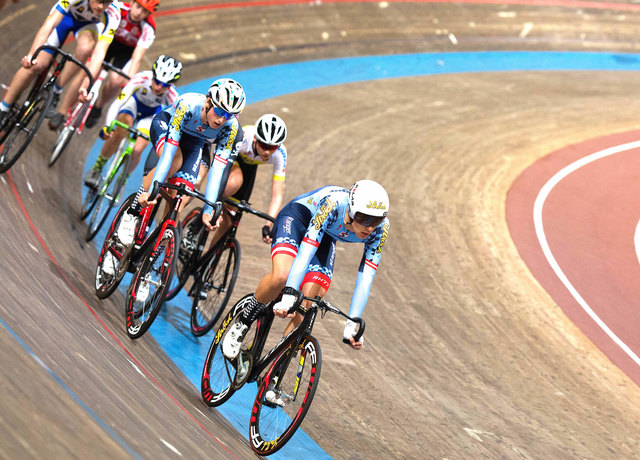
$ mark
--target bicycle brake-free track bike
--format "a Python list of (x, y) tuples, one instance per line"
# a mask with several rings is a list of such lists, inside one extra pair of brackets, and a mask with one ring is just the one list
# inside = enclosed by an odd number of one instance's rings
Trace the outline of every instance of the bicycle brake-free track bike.
[(171, 299), (179, 292), (192, 275), (194, 281), (189, 288), (188, 295), (193, 298), (190, 319), (192, 333), (196, 336), (202, 336), (210, 330), (224, 311), (232, 293), (238, 276), (241, 257), (240, 243), (236, 238), (237, 229), (243, 213), (247, 212), (273, 222), (274, 218), (263, 212), (253, 209), (249, 203), (232, 198), (225, 198), (222, 202), (233, 207), (234, 211), (223, 208), (223, 212), (229, 214), (231, 221), (230, 226), (214, 245), (205, 252), (204, 249), (208, 234), (201, 221), (202, 208), (193, 209), (183, 221), (183, 237), (181, 243), (176, 272), (166, 298)]
[[(155, 183), (151, 194), (152, 198), (160, 193), (162, 199), (167, 201), (169, 210), (160, 220), (156, 227), (149, 233), (150, 228), (161, 203), (160, 198), (156, 204), (144, 208), (136, 226), (134, 243), (129, 246), (123, 245), (116, 234), (121, 220), (135, 199), (135, 193), (129, 196), (120, 207), (109, 229), (100, 253), (96, 270), (95, 283), (96, 295), (100, 298), (106, 298), (116, 289), (127, 270), (134, 274), (125, 298), (126, 305), (125, 316), (127, 334), (133, 339), (141, 337), (149, 328), (155, 319), (161, 307), (174, 272), (181, 239), (181, 226), (177, 221), (178, 210), (185, 196), (191, 196), (201, 200), (216, 209), (215, 216), (216, 220), (221, 210), (221, 203), (213, 203), (207, 200), (204, 195), (179, 179), (172, 178), (167, 182)], [(175, 198), (168, 192), (171, 188), (177, 192)], [(106, 272), (104, 264), (111, 264)]]
[(128, 137), (123, 140), (117, 152), (109, 160), (106, 174), (102, 175), (96, 187), (90, 187), (83, 202), (80, 216), (81, 220), (90, 215), (85, 237), (85, 241), (91, 241), (99, 231), (113, 207), (117, 202), (124, 189), (129, 173), (129, 166), (132, 151), (139, 136), (149, 141), (149, 136), (117, 120), (113, 120), (107, 131), (112, 132), (118, 125), (129, 132)]
[[(16, 103), (0, 128), (0, 174), (10, 169), (26, 149), (35, 136), (42, 123), (54, 97), (54, 86), (62, 69), (69, 60), (80, 67), (89, 78), (90, 82), (89, 88), (93, 88), (94, 80), (90, 72), (85, 65), (73, 57), (73, 55), (53, 46), (45, 45), (38, 48), (31, 59), (36, 60), (38, 54), (44, 50), (52, 51), (54, 55), (50, 65), (37, 76), (30, 90), (22, 103)], [(60, 55), (60, 61), (55, 60)]]
[[(311, 334), (318, 312), (323, 317), (327, 311), (338, 314), (359, 324), (357, 334), (353, 337), (357, 342), (365, 331), (364, 319), (350, 317), (323, 299), (300, 296), (288, 313), (299, 312), (304, 316), (302, 322), (272, 348), (265, 356), (262, 352), (274, 317), (272, 308), (280, 297), (267, 305), (261, 316), (254, 322), (244, 338), (239, 355), (233, 359), (226, 358), (222, 352), (222, 343), (231, 326), (240, 317), (252, 294), (248, 294), (238, 301), (224, 318), (214, 337), (205, 361), (201, 381), (201, 393), (205, 404), (214, 407), (221, 405), (246, 383), (256, 381), (258, 385), (258, 390), (251, 413), (249, 438), (253, 450), (260, 455), (270, 455), (282, 448), (290, 439), (302, 422), (311, 404), (319, 383), (322, 360), (321, 350), (318, 341)], [(268, 391), (273, 391), (278, 402), (271, 402), (265, 398)]]

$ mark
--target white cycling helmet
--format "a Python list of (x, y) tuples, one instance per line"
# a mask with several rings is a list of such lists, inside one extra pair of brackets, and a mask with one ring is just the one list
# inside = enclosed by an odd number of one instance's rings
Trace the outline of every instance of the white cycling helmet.
[(352, 185), (349, 191), (349, 215), (352, 220), (356, 218), (356, 213), (377, 218), (372, 220), (378, 222), (378, 224), (382, 221), (387, 214), (389, 207), (389, 198), (385, 189), (377, 182), (370, 180), (359, 180)]
[(246, 100), (245, 93), (241, 85), (235, 80), (227, 78), (220, 78), (212, 83), (207, 93), (207, 97), (209, 97), (215, 105), (221, 108), (231, 114), (239, 114), (245, 108)]
[(284, 121), (278, 116), (274, 114), (264, 114), (257, 120), (255, 134), (256, 138), (261, 142), (268, 145), (279, 146), (285, 141), (287, 134), (287, 129)]
[(164, 55), (160, 55), (157, 59), (152, 67), (154, 78), (163, 83), (168, 84), (173, 82), (179, 79), (181, 75), (182, 63), (170, 56)]

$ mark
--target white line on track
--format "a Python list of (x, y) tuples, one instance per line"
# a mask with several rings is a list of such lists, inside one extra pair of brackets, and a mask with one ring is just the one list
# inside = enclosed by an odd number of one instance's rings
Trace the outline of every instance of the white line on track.
[[(593, 162), (611, 155), (640, 147), (640, 140), (630, 143), (614, 146), (589, 155), (563, 168), (550, 179), (541, 189), (535, 201), (533, 214), (536, 233), (541, 247), (548, 262), (555, 273), (581, 307), (608, 336), (640, 367), (640, 358), (618, 337), (610, 329), (593, 310), (581, 296), (564, 273), (550, 250), (544, 230), (542, 215), (543, 208), (545, 201), (555, 186), (570, 174)], [(637, 225), (634, 241), (636, 245), (636, 253), (640, 261), (640, 254), (638, 253), (639, 231)]]

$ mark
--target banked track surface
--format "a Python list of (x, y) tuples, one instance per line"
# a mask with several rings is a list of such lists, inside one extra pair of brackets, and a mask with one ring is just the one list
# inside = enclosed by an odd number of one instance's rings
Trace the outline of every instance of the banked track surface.
[[(505, 223), (504, 202), (510, 185), (528, 165), (552, 151), (591, 138), (636, 128), (640, 105), (632, 96), (638, 91), (633, 72), (512, 72), (503, 74), (462, 74), (379, 81), (316, 89), (250, 105), (241, 118), (247, 124), (266, 111), (283, 111), (290, 129), (287, 197), (327, 183), (346, 185), (361, 177), (374, 177), (386, 185), (392, 197), (392, 231), (366, 313), (368, 325), (366, 350), (355, 354), (337, 342), (342, 326), (331, 317), (317, 325), (325, 360), (320, 390), (303, 428), (334, 458), (373, 458), (499, 458), (630, 458), (639, 451), (637, 429), (640, 394), (636, 385), (618, 369), (568, 320), (521, 262)], [(78, 241), (84, 228), (77, 220), (82, 165), (90, 140), (88, 135), (50, 171), (44, 161), (54, 136), (43, 132), (0, 185), (1, 217), (0, 274), (5, 292), (0, 308), (3, 373), (0, 400), (0, 452), (7, 457), (78, 457), (177, 456), (173, 448), (186, 458), (254, 457), (242, 436), (200, 401), (198, 392), (176, 369), (150, 336), (133, 343), (124, 335), (121, 294), (101, 303), (93, 296), (92, 281), (96, 250)], [(273, 63), (317, 58), (406, 52), (505, 49), (634, 51), (638, 13), (557, 7), (392, 3), (386, 9), (377, 4), (346, 3), (225, 9), (158, 18), (159, 39), (148, 55), (167, 53), (195, 59), (186, 65), (185, 82)], [(0, 26), (5, 62), (18, 62), (45, 13), (25, 0), (1, 10)], [(246, 220), (241, 231), (243, 266), (236, 295), (251, 290), (269, 263), (266, 248), (256, 241), (260, 223)], [(330, 298), (340, 305), (348, 303), (360, 248), (341, 248)], [(255, 190), (268, 190), (265, 173), (261, 173)], [(198, 3), (163, 1), (164, 9)], [(6, 64), (0, 71), (3, 82), (15, 69)], [(522, 37), (523, 23), (533, 22), (532, 31)]]

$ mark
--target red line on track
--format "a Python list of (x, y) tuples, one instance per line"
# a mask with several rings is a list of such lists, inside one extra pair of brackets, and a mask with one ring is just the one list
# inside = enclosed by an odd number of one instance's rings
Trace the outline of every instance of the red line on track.
[(56, 268), (66, 283), (74, 293), (79, 300), (84, 304), (99, 323), (109, 335), (122, 349), (126, 354), (138, 367), (146, 376), (150, 378), (159, 389), (167, 396), (196, 424), (207, 434), (229, 453), (232, 458), (236, 459), (238, 458), (215, 436), (209, 431), (183, 406), (175, 399), (133, 355), (102, 320), (82, 296), (80, 292), (71, 281), (57, 261), (40, 235), (37, 229), (23, 203), (14, 182), (10, 170), (7, 174), (10, 186), (23, 213), (34, 234), (49, 258)]
[[(584, 8), (629, 11), (640, 11), (640, 5), (634, 4), (625, 4), (605, 2), (595, 2), (576, 0), (384, 0), (388, 3), (422, 3), (429, 4), (438, 3), (449, 4), (453, 3), (458, 4), (516, 5), (525, 6), (557, 7), (574, 8)], [(308, 0), (258, 0), (254, 1), (243, 1), (231, 3), (219, 3), (172, 9), (154, 13), (154, 17), (169, 16), (215, 9), (225, 9), (267, 6), (296, 5), (302, 4), (315, 5), (315, 2)], [(338, 3), (380, 3), (382, 0), (319, 0), (319, 4)]]

